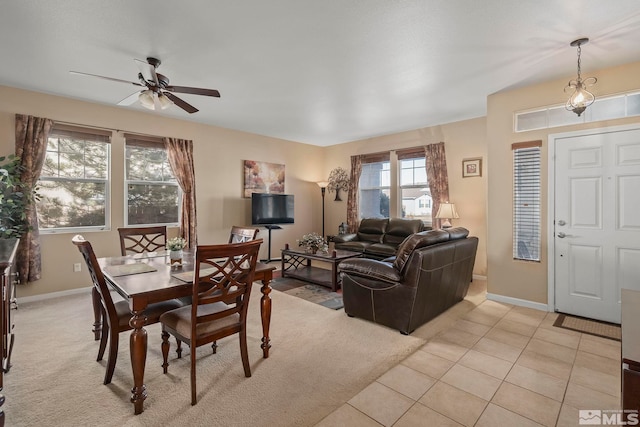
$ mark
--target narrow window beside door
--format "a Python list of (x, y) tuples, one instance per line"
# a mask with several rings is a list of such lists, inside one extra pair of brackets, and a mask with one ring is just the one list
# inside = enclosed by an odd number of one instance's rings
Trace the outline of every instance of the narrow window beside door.
[(541, 231), (540, 216), (540, 153), (541, 141), (512, 144), (514, 168), (513, 189), (513, 259), (540, 262), (540, 237)]

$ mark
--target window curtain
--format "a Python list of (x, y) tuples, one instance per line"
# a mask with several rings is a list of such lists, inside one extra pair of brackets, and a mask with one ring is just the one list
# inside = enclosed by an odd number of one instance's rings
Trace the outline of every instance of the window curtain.
[(187, 242), (188, 247), (195, 248), (197, 244), (196, 202), (195, 187), (195, 172), (193, 158), (193, 142), (190, 140), (186, 140), (175, 138), (164, 138), (164, 143), (167, 153), (169, 162), (175, 177), (183, 193), (181, 204), (180, 234)]
[(350, 182), (347, 201), (347, 222), (349, 233), (354, 233), (358, 230), (359, 222), (358, 195), (359, 189), (359, 181), (362, 170), (362, 155), (351, 156), (351, 161)]
[(15, 123), (15, 154), (20, 160), (23, 170), (20, 177), (24, 185), (24, 195), (29, 198), (30, 202), (26, 208), (26, 218), (31, 229), (21, 237), (16, 256), (16, 267), (20, 284), (35, 281), (41, 279), (41, 249), (39, 235), (37, 213), (33, 192), (42, 169), (46, 155), (46, 151), (49, 133), (53, 125), (53, 120), (20, 114), (16, 114)]
[(425, 151), (427, 179), (431, 194), (433, 203), (432, 208), (432, 225), (433, 229), (440, 229), (442, 220), (435, 218), (441, 203), (448, 203), (449, 199), (448, 176), (446, 163), (445, 148), (444, 142), (431, 144), (424, 147)]

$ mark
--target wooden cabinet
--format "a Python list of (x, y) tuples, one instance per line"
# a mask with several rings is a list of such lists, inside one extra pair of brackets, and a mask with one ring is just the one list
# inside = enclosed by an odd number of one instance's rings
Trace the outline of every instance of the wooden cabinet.
[(622, 410), (629, 410), (640, 411), (640, 291), (625, 289), (621, 289), (622, 329), (622, 406)]
[[(0, 291), (1, 295), (0, 310), (0, 320), (2, 336), (0, 338), (0, 391), (3, 391), (3, 381), (4, 373), (8, 372), (10, 368), (10, 362), (11, 352), (13, 345), (13, 324), (11, 318), (11, 300), (13, 296), (14, 283), (14, 279), (11, 273), (18, 244), (18, 239), (0, 239)], [(5, 400), (4, 396), (0, 394), (0, 427), (4, 426), (4, 414), (2, 406)]]

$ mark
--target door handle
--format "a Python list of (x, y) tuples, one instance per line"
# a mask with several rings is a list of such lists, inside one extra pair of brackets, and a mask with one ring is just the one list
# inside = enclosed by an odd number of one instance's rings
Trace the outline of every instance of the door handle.
[(558, 232), (557, 235), (558, 238), (573, 237), (572, 235), (566, 234), (563, 232)]

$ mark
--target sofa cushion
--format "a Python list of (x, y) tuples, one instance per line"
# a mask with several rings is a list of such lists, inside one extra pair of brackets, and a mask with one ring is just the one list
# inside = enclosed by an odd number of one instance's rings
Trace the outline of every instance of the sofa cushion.
[[(391, 264), (382, 261), (363, 258), (352, 258), (340, 262), (339, 267), (341, 273), (351, 274), (373, 280), (377, 280), (387, 283), (398, 283), (402, 278)], [(378, 287), (386, 287), (386, 285), (379, 284)]]
[(449, 232), (450, 240), (455, 240), (465, 238), (469, 235), (469, 231), (465, 228), (461, 227), (456, 227), (452, 228), (449, 228), (443, 231)]
[(412, 252), (417, 249), (427, 246), (447, 241), (450, 239), (450, 235), (447, 231), (441, 230), (431, 230), (413, 234), (406, 238), (399, 246), (396, 254), (396, 258), (393, 264), (398, 271), (402, 273), (403, 269), (407, 262)]
[(382, 237), (386, 231), (389, 220), (388, 218), (366, 218), (361, 220), (357, 233), (357, 239), (363, 241), (369, 242), (382, 243)]
[(423, 222), (419, 219), (390, 218), (385, 234), (383, 238), (383, 243), (392, 245), (396, 247), (401, 243), (402, 243), (407, 236), (420, 232), (423, 228)]
[(374, 243), (365, 248), (365, 255), (371, 255), (375, 257), (381, 259), (391, 257), (395, 255), (397, 250), (397, 246), (388, 244), (380, 243)]
[(367, 241), (361, 241), (355, 240), (357, 241), (349, 241), (341, 243), (335, 243), (335, 247), (336, 249), (352, 251), (359, 252), (365, 252), (366, 248), (375, 243)]

